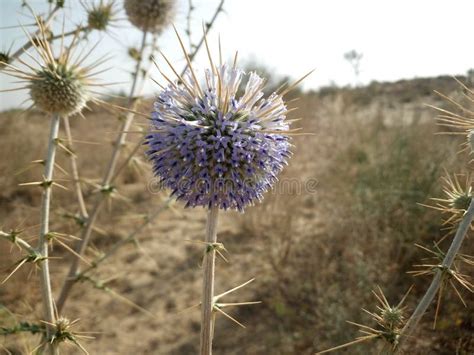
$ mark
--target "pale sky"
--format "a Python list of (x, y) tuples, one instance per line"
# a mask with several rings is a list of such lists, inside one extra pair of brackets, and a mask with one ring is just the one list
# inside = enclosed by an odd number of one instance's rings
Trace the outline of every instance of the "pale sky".
[[(343, 57), (344, 53), (352, 49), (362, 53), (360, 82), (367, 83), (373, 80), (382, 81), (392, 81), (404, 78), (464, 74), (469, 69), (474, 67), (474, 48), (472, 44), (474, 0), (357, 0), (290, 0), (225, 0), (224, 12), (215, 24), (209, 39), (217, 53), (217, 34), (220, 34), (224, 54), (230, 58), (236, 49), (243, 61), (252, 59), (267, 66), (276, 73), (297, 78), (314, 68), (315, 72), (304, 82), (304, 89), (314, 89), (334, 82), (339, 85), (354, 84), (354, 74), (351, 67)], [(113, 29), (111, 35), (94, 33), (90, 38), (91, 45), (103, 38), (91, 61), (105, 53), (113, 54), (113, 60), (108, 64), (114, 68), (101, 76), (105, 82), (130, 81), (128, 72), (134, 63), (126, 57), (126, 47), (139, 44), (141, 34), (126, 21), (122, 10), (120, 28)], [(31, 23), (31, 19), (25, 15), (27, 11), (20, 9), (21, 0), (0, 0), (0, 27)], [(193, 14), (193, 32), (197, 42), (201, 33), (201, 23), (211, 17), (220, 0), (193, 0), (196, 10)], [(183, 66), (182, 56), (178, 50), (178, 43), (173, 31), (167, 30), (160, 39), (160, 49), (171, 58), (178, 68)], [(8, 49), (13, 41), (14, 50), (24, 43), (25, 37), (19, 28), (0, 30), (0, 49)], [(66, 11), (66, 31), (86, 17), (78, 0), (65, 0), (69, 7)], [(8, 94), (0, 93), (0, 109), (15, 107), (28, 96), (17, 92)], [(188, 0), (178, 0), (178, 12), (174, 23), (184, 37)], [(46, 0), (29, 0), (30, 4), (39, 12), (46, 10)], [(195, 68), (207, 66), (207, 58), (203, 50), (196, 59)], [(5, 75), (0, 75), (0, 89), (15, 87)], [(146, 86), (146, 91), (149, 95), (159, 90), (151, 80)], [(60, 28), (63, 16), (59, 16), (56, 22), (56, 29)], [(125, 89), (130, 85), (124, 84), (113, 89)], [(160, 81), (159, 74), (154, 72), (153, 77)], [(117, 0), (119, 8), (122, 0)]]

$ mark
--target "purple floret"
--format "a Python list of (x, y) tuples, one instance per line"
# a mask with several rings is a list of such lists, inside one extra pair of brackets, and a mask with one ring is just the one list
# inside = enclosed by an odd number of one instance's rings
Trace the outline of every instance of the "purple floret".
[[(244, 92), (238, 99), (236, 95), (243, 72), (223, 66), (220, 69), (221, 79), (221, 95), (216, 94), (215, 75), (207, 71), (208, 84), (200, 96), (190, 78), (187, 82), (187, 88), (183, 85), (170, 85), (161, 92), (156, 102), (152, 116), (152, 123), (146, 142), (149, 147), (147, 153), (153, 165), (153, 172), (178, 200), (184, 201), (187, 207), (203, 206), (209, 208), (214, 207), (243, 211), (245, 207), (261, 200), (264, 193), (276, 182), (278, 173), (282, 170), (290, 155), (289, 137), (285, 135), (288, 125), (285, 121), (286, 107), (279, 95), (272, 95), (267, 99), (261, 99), (261, 78), (252, 72)], [(190, 92), (190, 88), (196, 90), (196, 94)]]

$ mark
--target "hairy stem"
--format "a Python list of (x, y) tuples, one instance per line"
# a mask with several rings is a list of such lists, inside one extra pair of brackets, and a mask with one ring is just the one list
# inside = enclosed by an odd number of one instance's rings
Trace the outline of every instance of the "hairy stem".
[(203, 288), (201, 306), (201, 326), (200, 349), (200, 355), (211, 355), (212, 351), (213, 330), (213, 302), (214, 292), (215, 270), (215, 250), (210, 246), (217, 242), (217, 233), (218, 211), (218, 207), (212, 207), (208, 213), (207, 220), (205, 241), (207, 245), (203, 263)]
[[(121, 126), (119, 135), (117, 137), (114, 148), (105, 173), (102, 184), (102, 188), (108, 188), (111, 182), (120, 153), (125, 141), (127, 133), (126, 132), (129, 128), (133, 120), (134, 116), (133, 112), (128, 112)], [(81, 237), (76, 247), (76, 252), (81, 256), (84, 254), (88, 244), (94, 224), (102, 207), (106, 196), (102, 193), (98, 197), (95, 204), (82, 232)], [(57, 302), (57, 308), (59, 312), (62, 309), (65, 303), (71, 289), (75, 281), (76, 275), (79, 270), (79, 258), (73, 258), (67, 278), (64, 284)], [(135, 103), (136, 90), (142, 62), (146, 45), (147, 32), (143, 32), (142, 41), (140, 51), (140, 57), (137, 62), (133, 77), (132, 85), (128, 99), (127, 107), (131, 106)]]
[(73, 142), (70, 128), (69, 119), (68, 117), (63, 117), (63, 120), (66, 137), (67, 143), (67, 147), (69, 150), (68, 155), (69, 153), (70, 159), (72, 176), (74, 184), (74, 188), (79, 208), (80, 216), (81, 220), (85, 221), (88, 217), (87, 209), (84, 200), (81, 183), (78, 170), (77, 162), (77, 158), (73, 150)]
[[(49, 221), (52, 186), (52, 182), (54, 166), (58, 133), (60, 122), (60, 116), (55, 114), (52, 118), (47, 154), (45, 161), (44, 180), (41, 210), (40, 231), (38, 247), (38, 251), (44, 259), (40, 263), (40, 282), (44, 312), (44, 320), (50, 323), (55, 323), (55, 317), (49, 268), (48, 253), (48, 243)], [(47, 323), (46, 330), (47, 339), (49, 340), (53, 332), (52, 326)], [(53, 344), (49, 346), (49, 354), (56, 354), (57, 350)]]
[[(418, 304), (415, 310), (407, 322), (401, 333), (401, 337), (402, 341), (407, 339), (412, 334), (425, 312), (432, 302), (435, 296), (442, 284), (445, 270), (449, 270), (451, 267), (474, 218), (474, 199), (472, 199), (470, 204), (464, 215), (462, 220), (459, 225), (454, 238), (444, 258), (440, 268), (437, 271), (428, 289)], [(401, 342), (397, 350), (400, 352), (403, 344)]]

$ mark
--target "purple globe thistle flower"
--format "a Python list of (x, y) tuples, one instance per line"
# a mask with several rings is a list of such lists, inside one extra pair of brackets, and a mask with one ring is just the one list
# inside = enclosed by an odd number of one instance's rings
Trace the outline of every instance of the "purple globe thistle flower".
[(182, 77), (178, 75), (179, 81), (173, 82), (167, 78), (168, 84), (157, 97), (152, 114), (150, 131), (146, 138), (146, 143), (149, 147), (147, 154), (153, 164), (153, 172), (178, 200), (184, 201), (187, 207), (203, 206), (208, 208), (233, 209), (243, 211), (245, 207), (262, 200), (263, 195), (277, 180), (277, 176), (282, 170), (291, 155), (290, 149), (289, 124), (286, 120), (287, 108), (283, 99), (283, 94), (274, 93), (265, 98), (263, 90), (266, 81), (254, 72), (247, 74), (233, 65), (222, 64), (215, 67), (209, 54), (211, 69), (205, 70), (203, 82), (201, 86), (186, 54), (189, 68)]

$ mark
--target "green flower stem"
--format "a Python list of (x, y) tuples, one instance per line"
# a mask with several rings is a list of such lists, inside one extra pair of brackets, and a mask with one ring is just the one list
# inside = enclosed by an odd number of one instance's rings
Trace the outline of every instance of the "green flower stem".
[[(214, 293), (215, 271), (215, 265), (216, 253), (214, 248), (207, 248), (206, 251), (203, 262), (203, 288), (201, 306), (201, 324), (200, 347), (200, 355), (212, 355), (212, 345), (214, 328), (213, 315), (213, 301)], [(212, 207), (208, 213), (206, 229), (205, 243), (208, 245), (213, 244), (217, 242), (217, 234), (218, 212), (219, 211), (217, 207)]]
[(442, 284), (443, 280), (443, 274), (444, 270), (449, 270), (453, 264), (456, 256), (469, 229), (474, 218), (474, 199), (472, 199), (470, 205), (466, 211), (462, 220), (459, 225), (454, 238), (444, 258), (440, 268), (436, 272), (432, 281), (427, 291), (418, 304), (415, 310), (407, 322), (401, 333), (401, 342), (396, 353), (402, 352), (402, 347), (407, 338), (411, 336), (417, 325), (432, 302), (435, 296)]
[[(60, 123), (60, 119), (59, 115), (54, 114), (52, 118), (49, 139), (47, 155), (45, 160), (44, 181), (41, 209), (40, 231), (38, 247), (38, 251), (45, 259), (40, 262), (40, 282), (44, 312), (44, 320), (50, 323), (55, 323), (55, 317), (49, 268), (48, 253), (48, 240), (47, 236), (49, 232), (49, 221), (51, 198), (53, 173), (56, 151), (56, 143)], [(46, 329), (47, 339), (50, 339), (54, 331), (51, 325), (47, 324)], [(57, 354), (57, 350), (55, 346), (50, 343), (48, 351), (51, 355)]]

